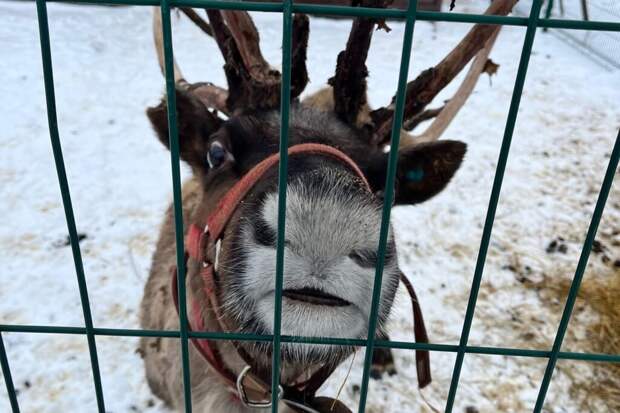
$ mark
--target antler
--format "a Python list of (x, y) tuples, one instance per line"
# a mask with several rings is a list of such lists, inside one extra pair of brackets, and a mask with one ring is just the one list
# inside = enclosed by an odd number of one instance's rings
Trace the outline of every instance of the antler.
[[(192, 92), (207, 108), (217, 110), (228, 115), (231, 113), (226, 108), (226, 103), (228, 92), (224, 89), (208, 82), (203, 82), (191, 84), (186, 81), (176, 61), (173, 59), (174, 78), (176, 86), (179, 89)], [(161, 73), (165, 75), (164, 55), (163, 51), (162, 24), (161, 15), (158, 8), (154, 8), (153, 17), (153, 32), (156, 51), (159, 65)], [(199, 20), (200, 18), (196, 15)]]
[[(406, 93), (406, 102), (404, 112), (404, 120), (412, 119), (426, 108), (442, 89), (452, 81), (471, 59), (483, 49), (488, 49), (487, 56), (490, 51), (494, 41), (488, 41), (498, 35), (501, 26), (482, 24), (476, 24), (463, 39), (438, 65), (424, 71), (415, 79), (407, 84)], [(453, 103), (448, 103), (441, 112), (446, 111), (444, 116), (439, 115), (437, 121), (442, 122), (427, 133), (424, 139), (436, 139), (445, 129), (469, 95), (482, 70), (478, 71), (478, 67), (486, 62), (486, 58), (477, 60), (477, 65), (473, 66), (466, 80), (453, 99)], [(373, 143), (379, 145), (389, 142), (394, 112), (395, 97), (390, 105), (371, 112), (371, 117), (375, 125)], [(491, 15), (505, 15), (510, 12), (518, 0), (494, 0), (484, 14)]]
[(187, 7), (183, 7), (179, 9), (195, 24), (205, 33), (209, 36), (213, 37), (213, 30), (210, 25), (197, 14), (192, 8)]
[[(262, 55), (259, 44), (259, 34), (249, 14), (244, 11), (229, 11), (207, 10), (210, 25), (190, 8), (183, 8), (180, 10), (208, 35), (214, 37), (223, 56), (225, 63), (224, 68), (228, 84), (227, 90), (207, 82), (191, 84), (185, 80), (179, 67), (174, 60), (175, 80), (177, 87), (194, 93), (207, 107), (216, 109), (228, 115), (244, 111), (272, 109), (279, 107), (281, 78), (280, 73), (269, 65)], [(301, 94), (308, 82), (307, 70), (305, 65), (309, 28), (307, 15), (296, 14), (293, 21), (291, 98), (296, 98)], [(153, 26), (155, 42), (160, 68), (164, 73), (163, 46), (160, 14), (155, 9)]]
[[(281, 76), (279, 72), (271, 67), (263, 57), (260, 49), (258, 32), (249, 14), (243, 11), (226, 11), (208, 10), (207, 13), (215, 34), (215, 38), (225, 61), (224, 69), (226, 74), (229, 86), (229, 93), (227, 105), (231, 112), (240, 111), (249, 111), (257, 109), (271, 109), (279, 107), (280, 95)], [(292, 80), (291, 97), (296, 98), (304, 89), (308, 81), (305, 61), (309, 27), (307, 16), (303, 15), (295, 15), (293, 23), (293, 36), (292, 47), (293, 51), (292, 66), (292, 72), (295, 76)]]
[[(333, 87), (334, 109), (339, 118), (346, 123), (360, 127), (364, 127), (365, 120), (360, 118), (361, 110), (367, 105), (367, 81), (368, 71), (365, 63), (373, 33), (376, 25), (381, 25), (388, 30), (383, 22), (376, 19), (358, 17), (353, 22), (345, 50), (338, 55), (335, 75), (327, 82)], [(384, 8), (391, 4), (393, 0), (361, 0), (360, 5), (364, 7)]]
[(471, 94), (480, 76), (484, 71), (488, 61), (489, 56), (500, 30), (499, 25), (486, 43), (483, 49), (478, 52), (465, 78), (457, 91), (451, 99), (440, 109), (432, 123), (422, 135), (412, 137), (413, 143), (417, 144), (419, 143), (437, 140), (447, 128)]
[(308, 40), (309, 36), (309, 18), (303, 14), (296, 14), (293, 19), (292, 26), (292, 45), (291, 68), (291, 98), (294, 99), (301, 95), (309, 80), (306, 64)]

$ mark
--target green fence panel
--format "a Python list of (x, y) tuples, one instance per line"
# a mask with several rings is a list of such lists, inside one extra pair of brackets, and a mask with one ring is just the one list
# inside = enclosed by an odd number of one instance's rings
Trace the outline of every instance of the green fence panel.
[[(412, 1), (407, 10), (299, 4), (286, 0), (282, 3), (266, 3), (214, 0), (74, 0), (73, 3), (96, 4), (115, 4), (160, 7), (162, 21), (172, 183), (179, 301), (179, 331), (97, 328), (93, 325), (86, 282), (57, 122), (46, 0), (36, 0), (50, 136), (76, 272), (85, 327), (21, 325), (0, 324), (0, 363), (12, 410), (17, 413), (19, 408), (2, 333), (77, 334), (87, 338), (98, 411), (104, 413), (105, 409), (96, 345), (95, 336), (179, 338), (181, 346), (185, 407), (186, 412), (192, 412), (188, 339), (193, 337), (217, 340), (259, 341), (273, 343), (272, 374), (272, 388), (278, 388), (280, 372), (280, 343), (298, 343), (355, 346), (366, 348), (358, 412), (365, 412), (373, 348), (387, 348), (457, 353), (445, 411), (451, 413), (455, 400), (462, 366), (465, 354), (477, 354), (543, 358), (549, 359), (533, 412), (541, 412), (557, 359), (620, 363), (620, 355), (571, 352), (562, 352), (561, 348), (596, 233), (620, 158), (620, 131), (616, 140), (553, 345), (550, 351), (501, 347), (469, 346), (468, 341), (505, 170), (534, 39), (537, 28), (555, 28), (620, 32), (620, 22), (582, 21), (539, 18), (543, 0), (534, 0), (528, 18), (454, 13), (417, 11), (417, 1)], [(286, 336), (281, 334), (282, 288), (284, 273), (284, 237), (285, 233), (288, 132), (290, 109), (291, 41), (292, 13), (373, 17), (406, 20), (404, 36), (386, 183), (386, 189), (378, 247), (378, 258), (373, 289), (367, 339)], [(280, 145), (278, 221), (275, 288), (274, 332), (270, 335), (188, 331), (185, 279), (184, 238), (174, 75), (170, 8), (179, 6), (283, 13), (283, 25)], [(375, 340), (375, 335), (397, 160), (397, 154), (415, 20), (494, 24), (527, 27), (496, 170), (461, 336), (458, 345)], [(278, 411), (276, 390), (272, 395), (272, 412)]]

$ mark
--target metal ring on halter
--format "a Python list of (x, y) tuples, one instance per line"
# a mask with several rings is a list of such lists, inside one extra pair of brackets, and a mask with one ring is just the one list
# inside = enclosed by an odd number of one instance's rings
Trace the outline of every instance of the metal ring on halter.
[[(205, 236), (207, 235), (209, 231), (209, 226), (207, 225), (209, 224), (205, 225), (203, 232), (204, 237)], [(208, 266), (211, 264), (205, 259), (204, 258), (202, 264), (203, 268), (209, 267)]]
[[(237, 378), (236, 387), (237, 387), (237, 391), (242, 402), (245, 406), (253, 408), (264, 408), (272, 406), (271, 397), (265, 401), (252, 401), (248, 399), (245, 389), (243, 381), (252, 368), (248, 365), (242, 371)], [(283, 395), (283, 389), (280, 384), (278, 387), (278, 395), (277, 400), (281, 400)]]
[(218, 239), (215, 245), (215, 253), (214, 266), (214, 270), (217, 271), (218, 270), (219, 260), (219, 256), (221, 249), (221, 239), (222, 238)]

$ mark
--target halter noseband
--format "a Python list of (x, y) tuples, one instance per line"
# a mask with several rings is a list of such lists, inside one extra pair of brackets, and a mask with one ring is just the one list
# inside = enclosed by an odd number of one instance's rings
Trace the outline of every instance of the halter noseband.
[[(218, 299), (214, 277), (217, 270), (220, 246), (224, 231), (236, 209), (248, 193), (270, 169), (279, 163), (281, 157), (277, 153), (268, 157), (256, 165), (228, 190), (204, 222), (197, 221), (191, 224), (186, 235), (186, 269), (188, 257), (201, 264), (200, 274), (208, 308), (213, 312), (222, 332), (232, 332), (225, 322)], [(206, 339), (190, 338), (196, 349), (220, 376), (230, 389), (248, 407), (267, 407), (271, 404), (255, 402), (258, 394), (258, 400), (271, 400), (271, 378), (252, 370), (255, 364), (251, 357), (237, 342), (233, 342), (239, 356), (247, 365), (238, 376), (226, 366), (218, 349)], [(319, 368), (308, 380), (288, 386), (282, 386), (278, 389), (279, 397), (292, 408), (301, 412), (322, 413), (317, 407), (326, 403), (336, 407), (331, 412), (351, 412), (343, 403), (331, 404), (332, 399), (323, 397), (315, 397), (316, 392), (338, 366), (326, 364)], [(340, 150), (327, 145), (312, 143), (305, 143), (292, 146), (288, 150), (289, 157), (300, 154), (319, 155), (333, 158), (350, 168), (370, 192), (371, 189), (365, 176), (356, 163)], [(414, 330), (416, 342), (428, 342), (420, 307), (412, 285), (401, 272), (400, 277), (412, 299), (414, 319)], [(429, 355), (427, 351), (416, 350), (416, 363), (419, 387), (424, 387), (431, 382)], [(204, 331), (205, 327), (202, 315), (204, 308), (195, 300), (192, 306), (188, 324), (188, 331)], [(174, 301), (178, 312), (177, 269), (173, 267), (172, 290)]]

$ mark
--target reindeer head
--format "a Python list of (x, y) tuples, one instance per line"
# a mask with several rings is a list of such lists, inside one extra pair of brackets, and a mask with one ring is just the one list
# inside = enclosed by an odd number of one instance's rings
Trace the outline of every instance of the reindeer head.
[[(297, 100), (308, 80), (305, 64), (309, 20), (303, 14), (294, 17), (289, 145), (318, 143), (337, 148), (355, 162), (368, 182), (369, 188), (348, 164), (320, 154), (290, 156), (288, 169), (282, 323), (282, 333), (286, 335), (366, 338), (377, 255), (382, 202), (388, 158), (382, 133), (394, 109), (389, 107), (370, 112), (366, 104), (366, 55), (377, 20), (359, 18), (355, 20), (346, 49), (339, 55), (335, 76), (330, 80), (332, 101), (329, 111)], [(224, 68), (228, 79), (228, 91), (207, 83), (188, 84), (175, 64), (177, 112), (181, 158), (190, 166), (203, 191), (202, 200), (193, 215), (203, 215), (212, 212), (218, 200), (243, 176), (261, 161), (278, 151), (280, 119), (278, 110), (280, 95), (280, 74), (269, 66), (260, 53), (257, 30), (246, 12), (208, 10), (210, 25), (202, 21), (203, 28), (215, 38), (226, 61)], [(270, 334), (273, 330), (278, 190), (277, 168), (273, 167), (251, 188), (224, 229), (216, 281), (224, 315), (232, 329), (241, 332)], [(463, 142), (442, 140), (402, 145), (400, 149), (396, 180), (394, 205), (410, 205), (426, 201), (444, 189), (460, 165), (467, 147)], [(386, 257), (379, 314), (380, 331), (389, 314), (399, 279), (396, 247), (390, 230)], [(283, 357), (290, 361), (316, 362), (328, 359), (336, 361), (347, 355), (350, 349), (291, 344), (283, 347)], [(166, 102), (146, 111), (162, 144), (168, 145)], [(156, 13), (155, 37), (162, 66), (160, 30)], [(257, 357), (270, 347), (251, 347)], [(187, 273), (189, 279), (198, 266), (190, 266)], [(373, 6), (384, 6), (386, 2), (372, 1)], [(218, 116), (218, 112), (227, 114), (226, 120)]]

